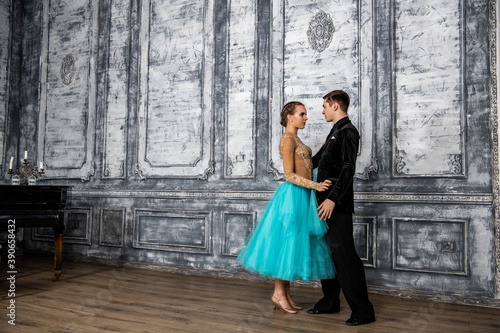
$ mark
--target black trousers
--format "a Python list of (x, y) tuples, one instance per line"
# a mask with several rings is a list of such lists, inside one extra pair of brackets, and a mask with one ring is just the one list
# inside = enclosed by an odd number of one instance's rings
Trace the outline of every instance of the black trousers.
[(352, 214), (334, 214), (327, 222), (329, 229), (327, 234), (328, 240), (336, 269), (337, 270), (335, 278), (321, 281), (324, 296), (315, 306), (316, 309), (327, 312), (337, 312), (340, 308), (340, 290), (342, 289), (345, 298), (349, 305), (352, 312), (351, 317), (362, 320), (374, 318), (375, 316), (373, 306), (368, 297), (364, 267), (362, 262), (355, 249), (353, 234), (353, 223)]

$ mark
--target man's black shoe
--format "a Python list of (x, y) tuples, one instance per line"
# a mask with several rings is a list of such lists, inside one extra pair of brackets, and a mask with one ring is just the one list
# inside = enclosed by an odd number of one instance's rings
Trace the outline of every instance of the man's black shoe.
[(311, 314), (321, 314), (332, 313), (336, 313), (340, 312), (340, 309), (336, 309), (327, 311), (320, 310), (313, 308), (310, 309), (306, 311), (308, 312), (306, 313)]
[(366, 319), (358, 319), (351, 317), (346, 321), (346, 325), (353, 326), (362, 325), (370, 323), (375, 321), (375, 319), (374, 317)]

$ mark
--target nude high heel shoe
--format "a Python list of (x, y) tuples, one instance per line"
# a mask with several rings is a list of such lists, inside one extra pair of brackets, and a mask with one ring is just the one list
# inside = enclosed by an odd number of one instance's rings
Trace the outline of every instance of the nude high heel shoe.
[[(295, 314), (298, 312), (294, 310), (291, 307), (287, 308), (282, 307), (279, 302), (281, 300), (277, 298), (277, 297), (273, 295), (271, 299), (271, 300), (273, 304), (273, 309), (279, 308), (278, 309), (285, 313), (294, 314)], [(284, 299), (286, 299), (285, 297)]]
[(298, 305), (298, 304), (290, 302), (291, 307), (296, 310), (302, 310), (303, 308), (303, 307)]

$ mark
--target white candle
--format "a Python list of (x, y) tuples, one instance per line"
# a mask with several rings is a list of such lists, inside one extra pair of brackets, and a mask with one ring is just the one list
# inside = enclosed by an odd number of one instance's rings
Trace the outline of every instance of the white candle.
[(24, 159), (27, 160), (28, 156), (28, 152), (26, 151), (25, 150)]
[(39, 167), (40, 171), (43, 170), (44, 166), (43, 167), (43, 163), (41, 160), (40, 165), (40, 169)]
[(9, 169), (12, 170), (13, 168), (14, 157), (11, 157), (10, 162), (10, 164)]

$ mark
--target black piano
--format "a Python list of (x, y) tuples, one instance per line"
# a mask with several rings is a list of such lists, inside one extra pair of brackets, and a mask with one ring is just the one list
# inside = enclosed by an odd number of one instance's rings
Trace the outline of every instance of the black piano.
[(58, 280), (61, 274), (62, 266), (62, 254), (64, 223), (64, 211), (68, 195), (69, 186), (35, 185), (0, 185), (0, 231), (9, 231), (9, 220), (15, 220), (15, 229), (30, 227), (52, 227), (54, 231), (54, 281)]

